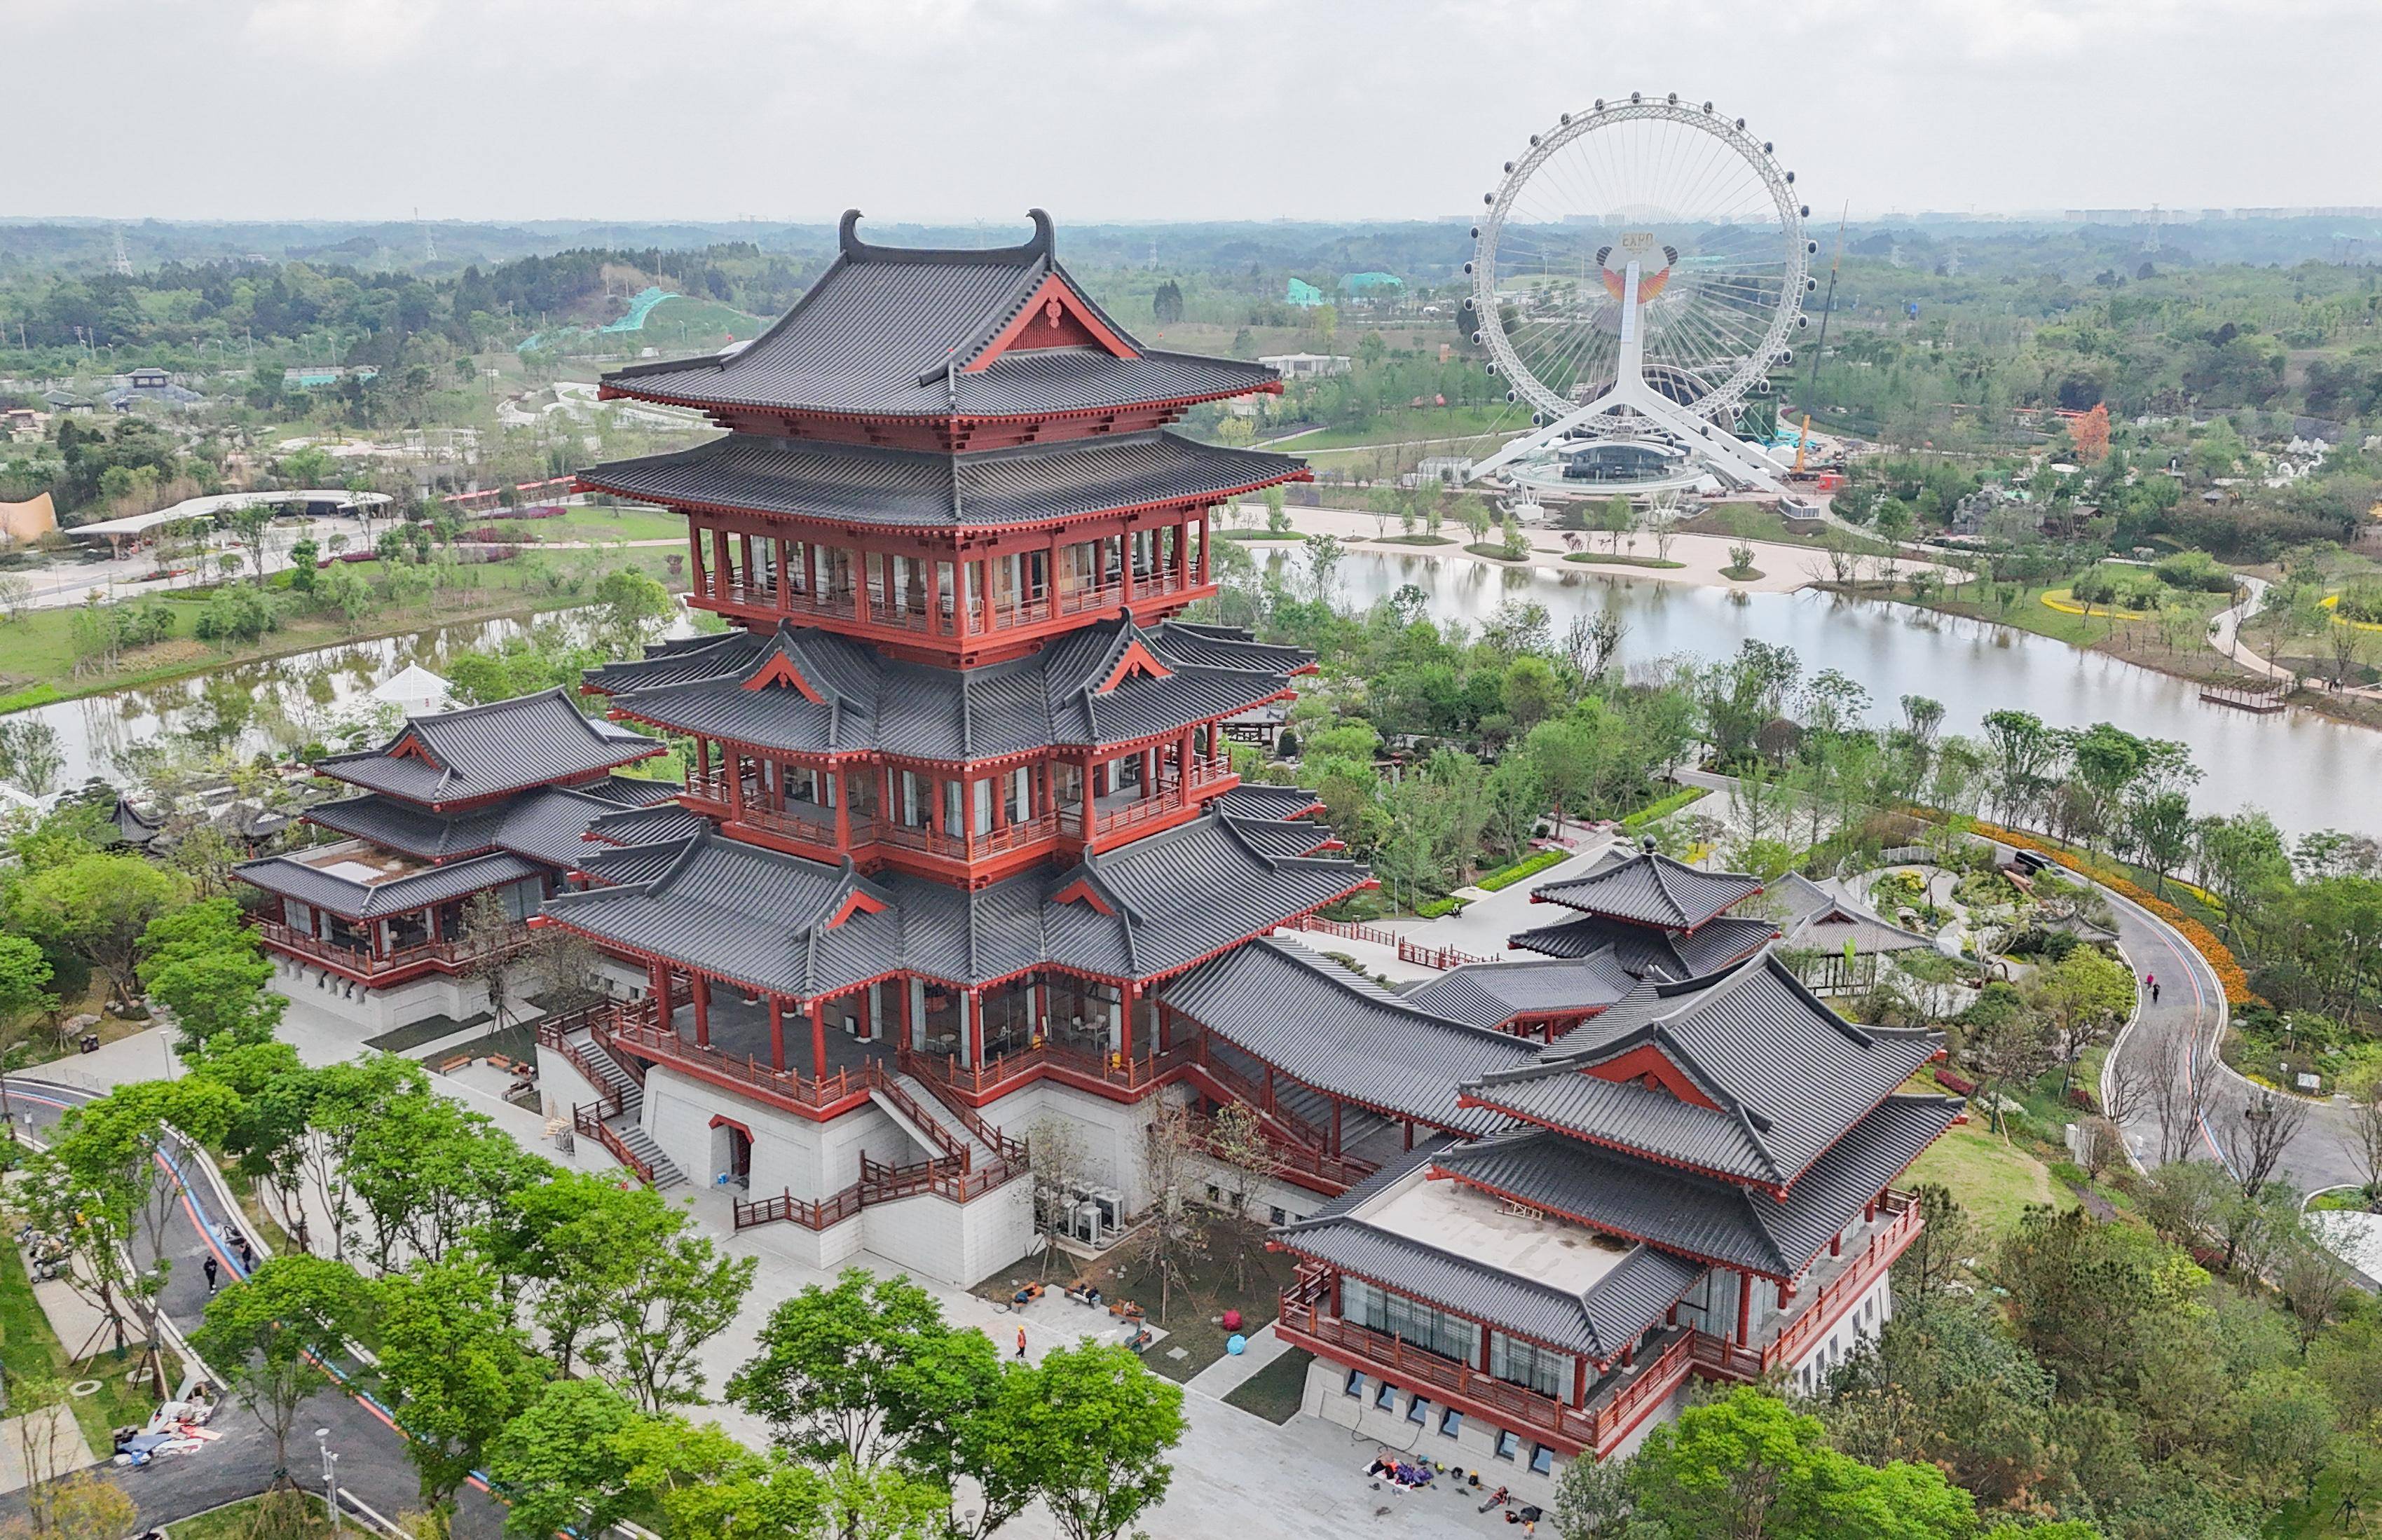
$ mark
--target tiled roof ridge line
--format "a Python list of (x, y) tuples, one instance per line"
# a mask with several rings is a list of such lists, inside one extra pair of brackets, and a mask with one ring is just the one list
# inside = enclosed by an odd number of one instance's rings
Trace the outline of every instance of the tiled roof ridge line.
[(1450, 1029), (1504, 1040), (1511, 1039), (1511, 1034), (1429, 1010), (1393, 992), (1369, 990), (1337, 963), (1297, 942), (1268, 933), (1253, 938), (1252, 945), (1263, 945), (1289, 960), (1309, 968), (1332, 988), (1376, 1005), (1386, 1005), (1409, 1017)]

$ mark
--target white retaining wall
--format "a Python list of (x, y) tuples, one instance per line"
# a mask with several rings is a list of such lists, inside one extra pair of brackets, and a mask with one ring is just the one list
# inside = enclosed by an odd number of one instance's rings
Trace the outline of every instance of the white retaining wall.
[(727, 1143), (724, 1130), (712, 1126), (715, 1116), (731, 1118), (751, 1131), (750, 1192), (756, 1198), (790, 1191), (796, 1197), (817, 1202), (860, 1180), (862, 1155), (886, 1164), (903, 1164), (920, 1158), (915, 1142), (872, 1103), (823, 1123), (788, 1113), (656, 1064), (646, 1070), (641, 1124), (693, 1183), (710, 1187), (726, 1171)]
[(276, 965), (271, 987), (289, 997), (321, 1007), (355, 1024), (359, 1042), (441, 1013), (460, 1021), (488, 1009), (485, 987), (476, 982), (436, 974), (426, 975), (391, 988), (369, 987), (312, 964), (298, 961), (268, 951)]

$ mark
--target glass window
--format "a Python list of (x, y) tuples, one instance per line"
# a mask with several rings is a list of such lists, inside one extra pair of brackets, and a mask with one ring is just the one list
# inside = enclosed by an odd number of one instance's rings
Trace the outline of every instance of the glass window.
[(1492, 1335), (1490, 1371), (1496, 1378), (1526, 1387), (1548, 1397), (1568, 1400), (1572, 1387), (1574, 1358), (1500, 1332)]
[(1407, 1408), (1406, 1420), (1411, 1423), (1421, 1424), (1425, 1423), (1429, 1412), (1430, 1404), (1426, 1398), (1417, 1395), (1410, 1399)]
[(1444, 1436), (1453, 1438), (1459, 1436), (1464, 1415), (1456, 1409), (1449, 1408), (1443, 1411), (1438, 1430)]
[(1395, 1386), (1383, 1382), (1378, 1386), (1375, 1397), (1375, 1404), (1377, 1408), (1384, 1410), (1394, 1409), (1397, 1391)]
[(1480, 1328), (1475, 1324), (1354, 1278), (1342, 1279), (1342, 1312), (1344, 1318), (1391, 1336), (1438, 1355), (1469, 1364), (1478, 1363)]
[(1343, 1393), (1350, 1397), (1361, 1397), (1364, 1384), (1364, 1375), (1362, 1371), (1352, 1369), (1348, 1372)]
[(1512, 1461), (1517, 1458), (1520, 1443), (1516, 1435), (1510, 1431), (1500, 1430), (1497, 1435), (1494, 1451), (1495, 1457), (1500, 1460)]
[(1550, 1446), (1541, 1443), (1533, 1446), (1529, 1468), (1533, 1472), (1542, 1475), (1551, 1473), (1555, 1450)]

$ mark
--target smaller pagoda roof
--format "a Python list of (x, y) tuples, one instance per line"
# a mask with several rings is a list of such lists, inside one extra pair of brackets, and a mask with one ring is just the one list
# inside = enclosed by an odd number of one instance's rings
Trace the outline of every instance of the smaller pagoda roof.
[(1234, 822), (1244, 836), (1267, 854), (1279, 857), (1313, 855), (1321, 852), (1326, 845), (1336, 843), (1330, 828), (1304, 819), (1265, 820), (1235, 817)]
[(964, 669), (892, 658), (865, 642), (788, 622), (773, 633), (739, 633), (740, 640), (595, 670), (589, 683), (612, 694), (615, 710), (667, 728), (792, 753), (828, 755), (869, 752), (947, 763), (976, 763), (1055, 745), (1099, 747), (1148, 739), (1220, 718), (1289, 690), (1286, 663), (1302, 666), (1312, 655), (1162, 625), (1145, 629), (1126, 616), (1097, 622), (1025, 656)]
[(1565, 1214), (1596, 1226), (1702, 1259), (1792, 1279), (1960, 1115), (1958, 1098), (1895, 1094), (1864, 1116), (1780, 1198), (1602, 1148), (1547, 1130), (1521, 1128), (1439, 1152), (1432, 1164), (1453, 1177), (1534, 1207)]
[(1203, 964), (1166, 988), (1163, 1001), (1218, 1037), (1317, 1091), (1440, 1128), (1478, 1135), (1504, 1125), (1503, 1114), (1458, 1106), (1458, 1086), (1467, 1079), (1536, 1063), (1537, 1045), (1519, 1037), (1439, 1014), (1279, 936), (1267, 935)]
[[(855, 209), (841, 221), (838, 256), (790, 312), (756, 339), (706, 358), (633, 365), (604, 376), (607, 391), (696, 406), (900, 417), (1041, 416), (1131, 405), (1209, 399), (1270, 387), (1279, 377), (1262, 365), (1147, 348), (1104, 312), (1055, 260), (1051, 221), (1033, 210), (1034, 237), (1019, 246), (993, 249), (939, 250), (879, 247), (859, 238)], [(1011, 346), (1044, 308), (1067, 346)]]
[(1273, 1229), (1271, 1241), (1282, 1248), (1558, 1350), (1579, 1352), (1603, 1365), (1655, 1326), (1705, 1271), (1705, 1265), (1639, 1243), (1611, 1242), (1568, 1220), (1523, 1216), (1459, 1185), (1431, 1180), (1429, 1156), (1387, 1168), (1316, 1216)]
[(978, 528), (1041, 525), (1111, 509), (1224, 498), (1295, 479), (1305, 472), (1303, 462), (1291, 456), (1198, 443), (1168, 432), (1147, 432), (954, 455), (737, 433), (678, 452), (599, 465), (578, 474), (582, 483), (644, 501), (728, 507), (892, 528)]
[(1675, 981), (1709, 976), (1747, 957), (1775, 937), (1778, 930), (1765, 920), (1721, 914), (1688, 934), (1590, 915), (1517, 933), (1507, 938), (1510, 947), (1556, 958), (1583, 958), (1609, 952), (1617, 966), (1636, 978)]
[(488, 888), (543, 875), (545, 868), (530, 859), (504, 850), (440, 865), (422, 866), (403, 858), (387, 858), (359, 843), (352, 848), (330, 846), (240, 863), (232, 868), (236, 875), (262, 889), (350, 919), (369, 920), (417, 911)]
[(442, 862), (498, 849), (510, 849), (565, 869), (576, 867), (583, 833), (591, 823), (620, 811), (676, 799), (676, 784), (616, 776), (567, 788), (540, 787), (497, 803), (445, 814), (397, 798), (372, 792), (308, 808), (304, 818), (323, 827), (431, 862)]
[(1849, 941), (1856, 955), (1877, 955), (1930, 948), (1934, 945), (1931, 937), (1901, 928), (1799, 874), (1790, 874), (1765, 891), (1764, 899), (1781, 911), (1780, 930), (1784, 946), (1841, 955)]
[(1810, 992), (1774, 955), (1766, 953), (1716, 977), (1676, 984), (1643, 983), (1625, 999), (1542, 1049), (1532, 1066), (1482, 1075), (1464, 1087), (1466, 1100), (1590, 1140), (1615, 1144), (1656, 1159), (1778, 1189), (1790, 1185), (1825, 1149), (1942, 1048), (1941, 1034), (1919, 1029), (1857, 1026), (1845, 1021)]
[(1213, 805), (1225, 815), (1239, 819), (1286, 820), (1299, 818), (1322, 809), (1321, 799), (1307, 788), (1245, 782), (1220, 794)]
[(654, 739), (580, 713), (563, 688), (410, 720), (388, 743), (376, 751), (331, 756), (316, 763), (316, 773), (427, 807), (437, 808), (589, 776), (662, 752), (664, 746)]
[(1707, 873), (1651, 849), (1616, 856), (1582, 876), (1533, 888), (1532, 901), (1553, 902), (1588, 913), (1666, 929), (1692, 932), (1737, 903), (1763, 888), (1761, 880), (1748, 874)]
[(673, 801), (605, 814), (590, 822), (584, 833), (587, 839), (620, 846), (685, 840), (711, 826), (709, 819)]
[(1476, 963), (1456, 968), (1406, 992), (1404, 998), (1431, 1011), (1482, 1027), (1498, 1027), (1523, 1016), (1542, 1017), (1603, 1010), (1631, 993), (1639, 984), (1608, 948), (1581, 958)]

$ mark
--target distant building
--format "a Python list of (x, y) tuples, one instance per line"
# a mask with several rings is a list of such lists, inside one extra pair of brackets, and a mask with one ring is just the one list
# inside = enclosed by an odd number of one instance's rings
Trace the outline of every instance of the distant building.
[(1601, 483), (1634, 482), (1664, 476), (1676, 470), (1683, 457), (1680, 452), (1666, 446), (1628, 441), (1597, 441), (1562, 452), (1565, 480)]
[(54, 389), (44, 393), (41, 398), (52, 412), (74, 415), (90, 415), (95, 410), (95, 404), (88, 398), (76, 396), (62, 390)]
[(1428, 457), (1421, 459), (1417, 468), (1418, 476), (1424, 480), (1436, 480), (1446, 485), (1459, 486), (1470, 479), (1474, 461), (1470, 457)]
[(130, 389), (162, 391), (170, 384), (169, 377), (166, 369), (153, 366), (143, 366), (130, 371), (124, 382)]
[(1295, 307), (1310, 308), (1320, 306), (1326, 302), (1326, 298), (1320, 288), (1293, 276), (1287, 283), (1285, 298), (1287, 303)]
[(1301, 353), (1260, 357), (1257, 361), (1288, 378), (1312, 378), (1345, 374), (1353, 370), (1353, 360), (1347, 356)]
[(1353, 298), (1363, 299), (1395, 297), (1404, 290), (1403, 280), (1393, 275), (1377, 271), (1345, 275), (1342, 277), (1340, 286), (1342, 292)]

